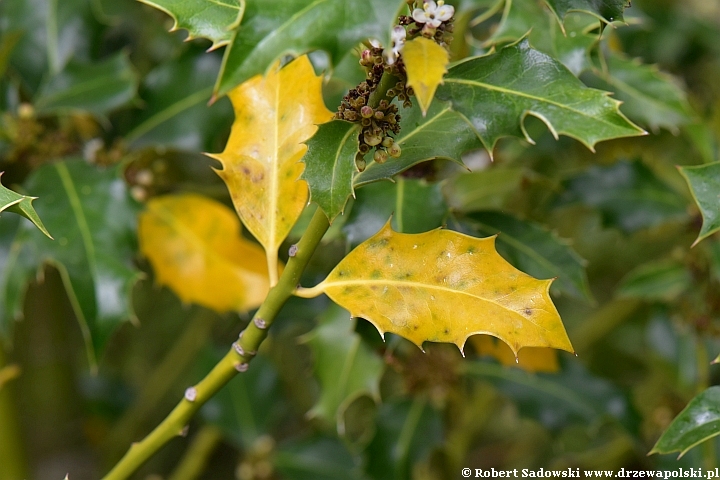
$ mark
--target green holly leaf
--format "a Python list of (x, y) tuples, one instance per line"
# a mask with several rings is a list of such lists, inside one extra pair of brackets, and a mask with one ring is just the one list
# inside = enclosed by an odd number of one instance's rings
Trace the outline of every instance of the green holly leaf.
[(438, 102), (433, 102), (426, 116), (423, 116), (420, 107), (416, 105), (409, 109), (401, 111), (402, 121), (402, 128), (395, 141), (402, 149), (401, 157), (395, 159), (391, 159), (381, 165), (371, 160), (365, 170), (357, 175), (354, 180), (354, 185), (358, 187), (380, 180), (391, 179), (396, 175), (421, 162), (436, 159), (443, 159), (450, 160), (462, 165), (461, 155), (467, 151), (481, 148), (482, 144), (474, 130), (465, 118), (453, 111), (449, 105)]
[(539, 420), (547, 428), (556, 430), (573, 423), (587, 424), (598, 424), (605, 419), (614, 419), (632, 430), (636, 429), (637, 425), (635, 414), (630, 404), (622, 392), (609, 381), (594, 376), (577, 362), (568, 362), (559, 373), (551, 374), (527, 372), (519, 369), (509, 369), (501, 365), (477, 361), (467, 363), (465, 367), (467, 374), (472, 377), (478, 377), (491, 382), (496, 388), (515, 401), (521, 414), (527, 417)]
[(80, 159), (47, 164), (38, 169), (28, 178), (25, 187), (43, 198), (43, 202), (37, 205), (38, 214), (45, 219), (49, 229), (54, 232), (56, 240), (52, 241), (39, 231), (25, 223), (18, 229), (0, 280), (0, 329), (7, 331), (13, 319), (21, 316), (26, 287), (43, 263), (49, 262), (58, 269), (83, 334), (91, 367), (96, 368), (98, 357), (113, 331), (120, 323), (133, 315), (129, 295), (139, 274), (132, 265), (136, 250), (135, 229), (137, 206), (128, 196), (124, 181), (119, 178), (117, 169), (100, 169)]
[(509, 0), (505, 6), (501, 20), (493, 35), (484, 44), (488, 46), (517, 41), (526, 36), (533, 47), (553, 57), (561, 62), (575, 75), (590, 67), (589, 49), (599, 41), (599, 34), (590, 33), (600, 27), (600, 21), (594, 16), (585, 14), (567, 16), (561, 24), (537, 0)]
[(524, 168), (506, 168), (495, 165), (484, 170), (457, 175), (444, 182), (443, 191), (451, 210), (464, 212), (491, 209), (501, 209), (509, 197), (516, 193), (524, 176)]
[(620, 298), (640, 298), (653, 301), (654, 300), (672, 302), (692, 285), (692, 275), (683, 264), (673, 259), (664, 259), (659, 261), (654, 261), (643, 264), (629, 272), (621, 281), (615, 292)]
[(576, 76), (587, 69), (591, 68), (590, 51), (600, 40), (600, 36), (597, 31), (601, 21), (590, 15), (572, 15), (565, 18), (562, 26), (551, 19), (548, 33), (544, 34), (543, 30), (535, 27), (529, 36), (531, 44), (539, 50), (552, 56), (561, 62)]
[(384, 361), (362, 342), (360, 335), (354, 332), (355, 321), (351, 320), (349, 312), (333, 304), (319, 320), (319, 326), (303, 337), (313, 352), (314, 358), (314, 370), (321, 387), (320, 398), (308, 414), (312, 417), (319, 417), (332, 424), (336, 424), (340, 433), (344, 433), (344, 412), (352, 401), (363, 395), (368, 395), (379, 402), (379, 382), (384, 369)]
[(336, 437), (315, 437), (290, 442), (280, 445), (271, 457), (273, 465), (283, 478), (295, 480), (366, 480), (366, 476), (363, 476), (358, 456), (351, 454), (343, 443)]
[(138, 0), (164, 12), (173, 18), (174, 24), (171, 31), (182, 29), (188, 30), (188, 39), (205, 38), (212, 41), (211, 50), (227, 44), (231, 41), (234, 34), (234, 30), (240, 25), (245, 7), (245, 0), (240, 0)]
[(39, 114), (59, 114), (77, 111), (89, 112), (102, 118), (111, 111), (126, 104), (135, 98), (139, 80), (126, 54), (122, 52), (100, 62), (87, 64), (72, 61), (68, 63), (62, 71), (52, 77), (42, 85), (35, 98), (34, 105)]
[(661, 436), (649, 454), (665, 454), (675, 452), (680, 452), (678, 459), (695, 446), (720, 434), (720, 386), (712, 386), (695, 397), (678, 415)]
[(584, 78), (589, 86), (614, 92), (614, 97), (623, 102), (621, 109), (629, 118), (654, 131), (664, 128), (676, 134), (681, 125), (691, 122), (693, 114), (684, 92), (672, 77), (659, 71), (655, 65), (644, 65), (638, 60), (631, 60), (616, 54), (611, 54), (606, 59), (606, 69), (594, 69), (592, 74)]
[(545, 0), (545, 1), (561, 23), (569, 12), (577, 11), (588, 12), (607, 22), (620, 21), (624, 20), (623, 16), (624, 10), (630, 6), (630, 0)]
[(657, 225), (668, 220), (686, 217), (686, 203), (683, 197), (660, 180), (641, 162), (620, 161), (610, 166), (594, 166), (562, 183), (565, 191), (558, 198), (558, 205), (578, 203), (597, 208), (602, 215), (603, 221), (606, 225), (616, 226), (626, 233), (631, 233), (641, 229)]
[(376, 425), (376, 434), (366, 450), (368, 459), (366, 471), (370, 478), (377, 480), (410, 480), (413, 476), (413, 467), (428, 457), (434, 448), (443, 443), (443, 427), (440, 415), (423, 397), (419, 396), (412, 401), (393, 402), (383, 403), (379, 408)]
[(355, 158), (359, 148), (358, 135), (360, 128), (358, 124), (337, 120), (319, 125), (318, 130), (312, 138), (306, 142), (308, 149), (302, 160), (305, 164), (305, 169), (301, 177), (308, 182), (310, 193), (310, 200), (318, 204), (323, 210), (331, 222), (343, 211), (350, 196), (354, 196), (353, 183), (353, 177), (356, 171)]
[(514, 42), (522, 38), (529, 32), (539, 28), (547, 35), (550, 23), (549, 21), (550, 16), (539, 2), (532, 0), (506, 0), (500, 22), (490, 38), (484, 43), (491, 44)]
[(571, 248), (568, 241), (560, 238), (540, 225), (530, 222), (524, 221), (504, 213), (492, 211), (482, 211), (468, 214), (465, 218), (474, 236), (488, 236), (498, 234), (496, 246), (501, 255), (517, 268), (537, 278), (556, 278), (551, 287), (551, 292), (556, 293), (562, 292), (576, 298), (583, 298), (589, 301), (593, 300), (586, 273), (586, 261)]
[(643, 131), (628, 121), (618, 110), (619, 102), (609, 97), (606, 92), (588, 88), (558, 61), (530, 47), (526, 39), (516, 44), (507, 46), (497, 53), (464, 61), (451, 68), (436, 94), (438, 99), (450, 101), (454, 110), (462, 114), (474, 127), (483, 144), (491, 154), (498, 139), (504, 136), (517, 136), (526, 138), (530, 143), (534, 143), (525, 129), (524, 121), (527, 116), (533, 116), (544, 122), (555, 138), (562, 134), (575, 138), (592, 150), (597, 142), (613, 138), (642, 135)]
[(388, 182), (380, 182), (369, 185), (359, 190), (343, 230), (350, 244), (355, 246), (369, 238), (382, 228), (391, 216), (392, 227), (395, 231), (405, 233), (422, 233), (441, 226), (448, 212), (448, 208), (442, 197), (439, 183), (428, 183), (424, 180), (410, 179), (398, 177), (395, 184)]
[(215, 87), (215, 96), (224, 95), (231, 89), (254, 75), (263, 73), (276, 59), (288, 54), (297, 56), (315, 50), (323, 50), (327, 52), (333, 64), (341, 60), (349, 50), (359, 42), (371, 38), (379, 39), (386, 46), (388, 42), (389, 32), (405, 2), (398, 0), (368, 0), (361, 2), (353, 0), (247, 0), (244, 22), (225, 52), (223, 67)]
[(3, 2), (2, 9), (3, 20), (0, 24), (0, 37), (19, 33), (20, 37), (10, 55), (9, 68), (20, 77), (24, 85), (32, 92), (36, 91), (47, 74), (55, 75), (62, 71), (71, 58), (80, 61), (89, 61), (91, 49), (99, 43), (96, 33), (96, 23), (93, 17), (91, 0), (65, 0), (61, 1), (28, 0), (22, 1)]
[(213, 54), (206, 54), (200, 49), (190, 49), (178, 59), (173, 59), (155, 68), (144, 78), (140, 93), (143, 103), (143, 108), (135, 113), (131, 121), (131, 130), (125, 134), (125, 140), (134, 147), (155, 146), (173, 147), (191, 151), (216, 151), (221, 150), (233, 119), (232, 107), (228, 99), (222, 99), (207, 107), (212, 94), (212, 86), (220, 65), (220, 58)]
[[(51, 239), (52, 237), (43, 224), (40, 218), (32, 205), (32, 201), (38, 197), (31, 197), (19, 194), (7, 188), (0, 183), (0, 213), (4, 211), (15, 213), (24, 217), (31, 221), (41, 232)], [(1, 177), (4, 172), (0, 172)]]
[(687, 167), (679, 167), (679, 170), (686, 180), (691, 190), (693, 196), (701, 212), (703, 220), (703, 224), (698, 237), (693, 244), (694, 245), (716, 232), (720, 229), (720, 161), (706, 165)]

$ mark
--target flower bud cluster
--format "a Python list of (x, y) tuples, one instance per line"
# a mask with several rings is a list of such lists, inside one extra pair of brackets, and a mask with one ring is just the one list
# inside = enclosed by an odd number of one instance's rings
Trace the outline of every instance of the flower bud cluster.
[[(395, 143), (394, 136), (400, 132), (400, 117), (397, 106), (392, 103), (396, 97), (405, 109), (413, 105), (410, 98), (414, 93), (407, 85), (407, 76), (401, 52), (407, 40), (421, 35), (434, 41), (447, 49), (453, 27), (454, 7), (445, 4), (443, 0), (407, 0), (412, 15), (399, 17), (399, 24), (394, 27), (391, 33), (391, 45), (384, 49), (377, 41), (370, 41), (361, 52), (359, 63), (366, 71), (366, 79), (344, 97), (335, 118), (361, 124), (362, 128), (359, 134), (359, 150), (356, 156), (356, 165), (359, 171), (363, 171), (366, 166), (365, 157), (373, 151), (373, 161), (382, 164), (390, 157), (397, 158), (401, 153), (400, 146)], [(371, 106), (370, 97), (380, 86), (383, 75), (387, 77), (379, 94), (387, 97), (379, 100), (376, 93)], [(395, 79), (396, 83), (388, 88), (388, 79)]]
[(389, 157), (398, 158), (401, 152), (399, 145), (395, 144), (393, 136), (400, 132), (400, 117), (397, 106), (391, 102), (396, 96), (406, 106), (411, 105), (408, 92), (403, 81), (397, 82), (394, 87), (388, 90), (386, 99), (381, 99), (375, 108), (369, 105), (370, 96), (377, 88), (384, 74), (396, 77), (405, 78), (404, 66), (399, 62), (388, 65), (385, 53), (381, 47), (372, 45), (361, 52), (360, 64), (367, 69), (366, 79), (357, 88), (351, 89), (343, 99), (335, 118), (358, 123), (362, 126), (359, 136), (359, 151), (356, 157), (356, 165), (359, 171), (363, 171), (366, 166), (365, 156), (374, 149), (373, 160), (379, 163), (384, 163)]
[(408, 3), (412, 11), (411, 16), (400, 16), (398, 24), (411, 27), (407, 30), (407, 38), (413, 38), (419, 35), (432, 40), (447, 49), (452, 38), (454, 15), (454, 7), (445, 4), (443, 0), (436, 1), (428, 0), (419, 1), (417, 0), (409, 0)]

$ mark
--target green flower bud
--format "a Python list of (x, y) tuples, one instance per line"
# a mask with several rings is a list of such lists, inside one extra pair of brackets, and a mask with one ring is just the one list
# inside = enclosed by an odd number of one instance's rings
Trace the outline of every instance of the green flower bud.
[(362, 155), (358, 154), (355, 158), (355, 163), (357, 168), (359, 172), (363, 172), (365, 170), (366, 166), (366, 162)]
[(400, 146), (396, 143), (395, 143), (390, 147), (388, 149), (388, 154), (394, 158), (398, 158), (401, 154), (401, 150)]
[(382, 137), (378, 135), (374, 135), (368, 131), (364, 131), (363, 139), (367, 145), (374, 146), (375, 146), (381, 143), (382, 139)]
[(388, 153), (383, 150), (380, 149), (376, 150), (373, 157), (375, 162), (379, 164), (382, 164), (386, 162), (388, 158)]

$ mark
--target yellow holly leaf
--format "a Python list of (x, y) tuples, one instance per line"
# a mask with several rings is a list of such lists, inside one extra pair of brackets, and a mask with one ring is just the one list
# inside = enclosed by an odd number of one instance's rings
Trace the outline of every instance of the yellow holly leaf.
[(236, 215), (232, 210), (217, 202), (196, 194), (184, 194), (153, 198), (147, 204), (147, 208), (139, 217), (139, 240), (141, 252), (148, 258), (154, 269), (157, 283), (170, 287), (185, 303), (196, 303), (219, 312), (231, 311), (244, 311), (259, 306), (265, 298), (270, 288), (262, 247), (241, 237), (241, 226)]
[(409, 87), (412, 87), (424, 115), (426, 114), (438, 86), (443, 83), (443, 77), (447, 71), (446, 67), (449, 62), (448, 52), (442, 47), (433, 41), (423, 37), (419, 37), (407, 42), (403, 47), (402, 56), (406, 69)]
[(504, 366), (514, 366), (529, 372), (535, 372), (554, 373), (559, 371), (559, 367), (557, 351), (550, 348), (534, 347), (523, 348), (516, 358), (513, 353), (507, 346), (488, 335), (477, 335), (470, 338), (471, 343), (480, 356), (491, 356)]
[(225, 150), (221, 154), (209, 155), (222, 163), (223, 169), (217, 172), (227, 185), (235, 207), (243, 223), (265, 249), (272, 284), (276, 284), (277, 251), (308, 202), (308, 186), (304, 180), (298, 180), (303, 170), (303, 164), (298, 162), (308, 149), (303, 143), (313, 136), (317, 129), (316, 125), (330, 120), (333, 115), (324, 105), (322, 97), (322, 77), (316, 75), (307, 56), (301, 56), (281, 69), (275, 64), (265, 77), (258, 75), (245, 82), (229, 93), (235, 112), (235, 118)]
[(322, 283), (313, 288), (297, 290), (298, 296), (311, 297), (324, 293), (355, 316), (364, 318), (373, 323), (382, 335), (386, 332), (397, 333), (421, 347), (424, 341), (455, 343), (462, 351), (468, 337), (477, 334), (493, 335), (506, 342), (516, 354), (521, 347), (534, 346), (550, 347), (574, 351), (560, 318), (548, 294), (552, 280), (538, 280), (516, 269), (501, 257), (495, 249), (495, 237), (479, 239), (456, 232), (439, 229), (419, 234), (405, 234), (394, 232), (388, 222), (378, 233), (364, 242), (343, 259)]

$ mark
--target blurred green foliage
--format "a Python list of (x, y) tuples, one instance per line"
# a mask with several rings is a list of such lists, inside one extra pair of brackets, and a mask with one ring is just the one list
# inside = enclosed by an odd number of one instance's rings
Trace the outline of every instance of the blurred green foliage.
[[(621, 22), (602, 29), (595, 16), (570, 11), (565, 18), (566, 37), (544, 3), (531, 0), (457, 0), (454, 60), (518, 40), (532, 27), (529, 43), (559, 60), (588, 85), (614, 92), (624, 114), (650, 132), (647, 136), (601, 142), (593, 153), (567, 136), (556, 141), (541, 120), (526, 118), (526, 129), (536, 146), (516, 138), (500, 139), (491, 162), (476, 138), (434, 104), (429, 114), (446, 133), (428, 136), (417, 112), (409, 112), (407, 132), (417, 131), (397, 188), (384, 181), (359, 189), (356, 199), (337, 221), (306, 272), (302, 284), (314, 285), (355, 245), (372, 235), (394, 211), (393, 226), (406, 232), (424, 231), (441, 225), (482, 236), (500, 231), (499, 251), (517, 267), (543, 278), (558, 276), (553, 295), (578, 356), (560, 353), (560, 373), (530, 374), (480, 357), (468, 347), (464, 360), (453, 345), (426, 344), (426, 352), (391, 334), (384, 344), (371, 324), (328, 309), (328, 301), (292, 299), (283, 309), (253, 367), (205, 405), (188, 430), (151, 459), (133, 478), (186, 478), (173, 470), (203, 431), (219, 426), (222, 439), (209, 450), (200, 479), (458, 479), (460, 468), (568, 468), (636, 469), (716, 466), (719, 445), (713, 439), (676, 460), (676, 455), (646, 455), (679, 412), (700, 392), (720, 382), (720, 369), (709, 364), (720, 352), (720, 242), (712, 199), (702, 188), (716, 188), (720, 122), (720, 3), (703, 0), (635, 0)], [(12, 0), (0, 3), (0, 169), (4, 185), (19, 193), (41, 197), (33, 204), (55, 241), (48, 240), (23, 218), (2, 214), (0, 227), (0, 479), (97, 478), (165, 416), (185, 390), (204, 375), (248, 322), (247, 314), (217, 314), (181, 303), (170, 291), (153, 286), (152, 270), (137, 253), (135, 217), (146, 199), (165, 193), (195, 191), (231, 205), (227, 190), (200, 152), (221, 152), (233, 119), (228, 99), (212, 95), (220, 71), (219, 92), (264, 69), (284, 47), (281, 41), (240, 52), (243, 45), (285, 23), (305, 2), (247, 2), (247, 24), (234, 40), (235, 55), (228, 64), (207, 39), (184, 40), (188, 32), (168, 33), (174, 22), (165, 14), (139, 2), (100, 0)], [(335, 109), (340, 95), (364, 77), (351, 50), (360, 36), (334, 41), (333, 31), (306, 37), (304, 46), (331, 51), (311, 55), (319, 71), (333, 65), (325, 91), (328, 108)], [(341, 364), (363, 369), (353, 386), (329, 380)], [(383, 36), (389, 6), (377, 1), (367, 21)], [(370, 168), (355, 180), (356, 186), (387, 175), (390, 163)], [(417, 164), (412, 148), (425, 152), (433, 143), (441, 159)], [(208, 35), (221, 44), (230, 41), (222, 30)], [(471, 174), (454, 162), (463, 153)], [(549, 2), (561, 15), (569, 2)], [(659, 451), (670, 452), (676, 446), (668, 439)], [(681, 165), (690, 185), (675, 167)]]

